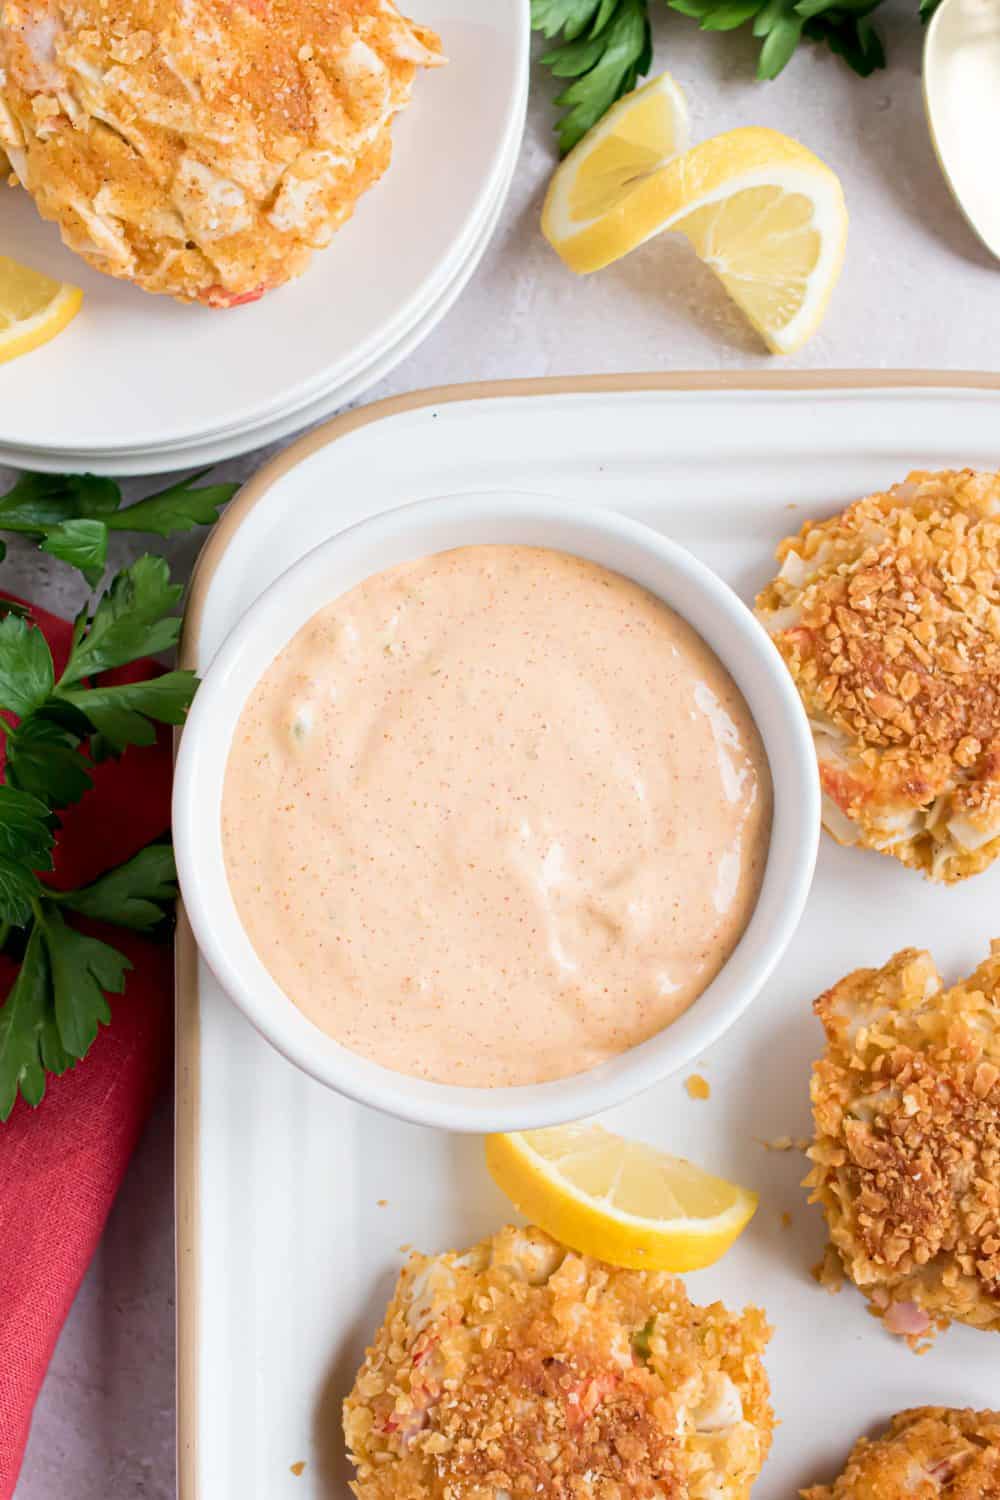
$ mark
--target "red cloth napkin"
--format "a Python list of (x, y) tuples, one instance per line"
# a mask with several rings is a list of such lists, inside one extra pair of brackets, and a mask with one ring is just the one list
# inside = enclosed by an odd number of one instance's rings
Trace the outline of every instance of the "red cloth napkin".
[[(56, 1340), (98, 1241), (130, 1157), (171, 1061), (172, 953), (169, 947), (120, 930), (81, 923), (125, 952), (133, 964), (122, 996), (109, 996), (113, 1024), (102, 1028), (85, 1062), (61, 1078), (49, 1080), (44, 1100), (34, 1111), (19, 1100), (6, 1124), (0, 1124), (0, 1500), (10, 1500), (18, 1477), (33, 1410)], [(88, 882), (168, 830), (172, 768), (171, 735), (164, 731), (154, 746), (133, 749), (96, 767), (93, 787), (79, 804), (66, 811), (56, 853), (55, 884), (66, 887)], [(70, 625), (42, 610), (31, 614), (47, 636), (58, 671), (69, 649)], [(105, 676), (104, 681), (138, 680), (162, 670), (150, 660)], [(16, 966), (0, 956), (0, 997), (8, 991)]]

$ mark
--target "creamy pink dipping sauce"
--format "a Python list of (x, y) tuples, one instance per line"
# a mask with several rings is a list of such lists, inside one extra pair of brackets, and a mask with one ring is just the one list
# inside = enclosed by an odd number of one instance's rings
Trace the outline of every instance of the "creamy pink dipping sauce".
[(765, 753), (746, 704), (724, 667), (689, 625), (642, 587), (595, 564), (557, 551), (517, 546), (472, 546), (436, 555), (374, 575), (315, 615), (273, 662), (244, 706), (228, 760), (221, 826), (230, 887), (253, 946), (281, 988), (314, 1023), (349, 1048), (395, 1070), (440, 1082), (487, 1087), (542, 1082), (585, 1070), (661, 1031), (697, 998), (728, 958), (755, 907), (768, 849), (772, 794)]

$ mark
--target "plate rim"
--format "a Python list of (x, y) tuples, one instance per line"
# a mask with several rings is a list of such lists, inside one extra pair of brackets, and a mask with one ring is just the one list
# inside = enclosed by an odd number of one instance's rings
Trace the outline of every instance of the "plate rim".
[[(399, 306), (384, 320), (389, 331), (373, 342), (368, 335), (369, 350), (360, 364), (355, 351), (340, 361), (350, 380), (402, 336), (399, 326), (411, 326), (435, 301), (451, 282), (457, 267), (476, 243), (478, 231), (487, 220), (497, 192), (505, 178), (508, 150), (523, 139), (525, 117), (522, 104), (529, 71), (531, 38), (529, 0), (504, 0), (510, 12), (510, 34), (514, 44), (513, 62), (504, 107), (502, 128), (493, 143), (479, 185), (475, 205), (422, 286), (410, 294), (404, 306), (409, 306), (408, 318), (402, 318)], [(225, 427), (256, 425), (288, 409), (287, 392), (283, 398), (264, 398), (255, 409), (244, 408), (238, 417), (225, 423)], [(297, 382), (291, 404), (301, 404), (321, 395), (329, 385), (329, 366), (324, 373)], [(216, 427), (197, 429), (166, 439), (154, 439), (169, 448), (211, 438), (220, 430)], [(82, 457), (114, 456), (121, 450), (104, 448), (95, 443), (84, 442), (73, 450)], [(21, 446), (0, 428), (0, 445)], [(47, 453), (49, 448), (42, 446), (33, 451)]]
[[(700, 371), (540, 377), (449, 384), (385, 398), (336, 416), (302, 437), (259, 469), (243, 486), (203, 545), (191, 575), (179, 648), (179, 666), (194, 669), (208, 591), (231, 540), (264, 496), (292, 469), (326, 447), (373, 423), (435, 407), (496, 399), (595, 394), (697, 393), (701, 394), (862, 392), (883, 394), (926, 391), (1000, 393), (1000, 373), (969, 370), (907, 370), (844, 369), (827, 371)], [(175, 941), (175, 1081), (174, 1085), (176, 1337), (176, 1407), (177, 1500), (203, 1500), (198, 1485), (199, 1328), (198, 1297), (200, 1026), (198, 984), (198, 952), (180, 900)], [(175, 756), (180, 732), (174, 731)]]
[[(405, 359), (415, 352), (449, 314), (477, 272), (495, 234), (515, 176), (520, 141), (511, 140), (509, 166), (466, 258), (442, 291), (397, 341), (350, 379), (298, 406), (273, 415), (266, 422), (247, 428), (228, 429), (181, 448), (169, 445), (134, 452), (103, 450), (86, 453), (73, 450), (18, 450), (0, 443), (0, 462), (11, 467), (58, 474), (85, 467), (89, 472), (118, 479), (176, 472), (189, 468), (213, 467), (253, 452), (257, 448), (297, 438), (304, 430), (331, 420), (339, 407), (361, 400), (372, 385), (387, 378)], [(249, 446), (229, 448), (229, 443), (246, 439)], [(528, 95), (526, 88), (522, 102), (522, 130)], [(224, 445), (225, 451), (205, 452), (214, 445)]]

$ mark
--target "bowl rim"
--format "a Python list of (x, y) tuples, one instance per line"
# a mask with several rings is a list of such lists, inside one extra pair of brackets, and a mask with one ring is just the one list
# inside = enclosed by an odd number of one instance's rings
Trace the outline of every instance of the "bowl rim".
[[(332, 535), (298, 559), (265, 589), (233, 627), (206, 670), (179, 740), (173, 791), (174, 842), (181, 896), (199, 950), (225, 993), (272, 1046), (300, 1070), (355, 1101), (416, 1124), (468, 1133), (535, 1128), (593, 1115), (638, 1095), (702, 1055), (747, 1009), (783, 956), (801, 917), (811, 884), (820, 834), (820, 789), (811, 732), (798, 692), (774, 644), (750, 609), (716, 573), (665, 534), (612, 508), (578, 505), (563, 498), (505, 490), (419, 500), (370, 516)], [(277, 984), (251, 946), (228, 885), (221, 839), (220, 794), (234, 726), (249, 692), (284, 646), (315, 612), (355, 584), (326, 582), (337, 565), (360, 581), (410, 558), (490, 540), (544, 546), (589, 558), (648, 587), (691, 624), (720, 659), (748, 702), (767, 754), (773, 785), (771, 836), (761, 891), (747, 927), (717, 976), (681, 1016), (654, 1036), (587, 1071), (541, 1084), (483, 1088), (437, 1083), (396, 1072), (342, 1046), (306, 1018)]]

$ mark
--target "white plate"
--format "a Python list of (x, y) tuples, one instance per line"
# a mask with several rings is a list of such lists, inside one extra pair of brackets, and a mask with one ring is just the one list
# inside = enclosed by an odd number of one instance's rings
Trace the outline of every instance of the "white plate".
[(60, 245), (55, 227), (41, 223), (26, 196), (4, 192), (4, 251), (85, 287), (85, 307), (70, 329), (47, 350), (0, 370), (0, 443), (34, 449), (86, 452), (185, 444), (226, 429), (251, 426), (313, 399), (378, 359), (444, 291), (468, 256), (504, 176), (510, 140), (521, 132), (529, 34), (526, 0), (421, 0), (419, 18), (441, 33), (450, 64), (416, 79), (412, 106), (394, 123), (394, 162), (381, 183), (362, 199), (354, 217), (300, 279), (251, 306), (223, 311), (177, 305), (93, 272)]
[(186, 470), (213, 465), (236, 455), (277, 442), (327, 418), (389, 374), (409, 354), (423, 342), (453, 306), (475, 272), (496, 229), (509, 189), (519, 151), (519, 132), (511, 139), (506, 175), (470, 255), (446, 290), (406, 335), (361, 372), (299, 408), (295, 408), (258, 425), (221, 434), (192, 445), (139, 450), (135, 452), (81, 453), (60, 449), (34, 450), (0, 445), (0, 464), (46, 473), (86, 472), (115, 477)]
[[(372, 361), (353, 360), (333, 385), (313, 394), (308, 400), (277, 408), (262, 423), (237, 423), (206, 433), (197, 442), (180, 447), (169, 442), (141, 447), (117, 445), (106, 453), (90, 452), (81, 456), (95, 473), (94, 462), (122, 463), (117, 473), (153, 472), (160, 457), (172, 456), (167, 468), (177, 469), (193, 463), (213, 462), (277, 439), (324, 418), (346, 402), (360, 395), (424, 340), (452, 305), (474, 272), (492, 236), (508, 194), (521, 147), (528, 96), (526, 75), (519, 109), (514, 118), (494, 196), (482, 204), (483, 216), (462, 243), (465, 259), (447, 263), (452, 279), (446, 282), (444, 276), (435, 279), (435, 296), (426, 307), (414, 306), (414, 316), (395, 341)], [(60, 451), (54, 457), (64, 461), (70, 455)], [(188, 451), (197, 453), (193, 460), (187, 457)], [(200, 455), (211, 452), (216, 456), (207, 458)]]
[[(178, 1143), (180, 1500), (347, 1500), (338, 1407), (385, 1305), (406, 1243), (430, 1250), (467, 1244), (513, 1216), (484, 1171), (481, 1141), (406, 1126), (347, 1102), (300, 1074), (256, 1035), (182, 943), (180, 953)], [(770, 574), (773, 545), (789, 530), (919, 466), (994, 465), (999, 389), (949, 389), (944, 375), (937, 389), (821, 389), (805, 376), (789, 391), (773, 380), (755, 389), (711, 388), (711, 377), (687, 377), (702, 388), (627, 390), (625, 380), (563, 392), (556, 382), (530, 383), (424, 405), (412, 397), (349, 415), (302, 442), (249, 486), (209, 545), (195, 583), (185, 640), (188, 663), (204, 668), (234, 622), (279, 572), (337, 528), (387, 506), (444, 492), (527, 488), (618, 508), (664, 530), (709, 563), (748, 599)], [(922, 1359), (883, 1332), (852, 1288), (829, 1298), (809, 1276), (824, 1244), (822, 1221), (800, 1190), (801, 1157), (765, 1151), (760, 1142), (809, 1133), (808, 1068), (822, 1040), (809, 1003), (828, 983), (909, 943), (929, 946), (948, 975), (968, 974), (996, 934), (1000, 868), (958, 888), (938, 889), (887, 860), (825, 842), (805, 920), (776, 976), (742, 1020), (698, 1064), (713, 1089), (710, 1102), (692, 1101), (679, 1078), (607, 1117), (610, 1124), (662, 1144), (761, 1191), (762, 1207), (746, 1234), (719, 1266), (687, 1278), (694, 1298), (764, 1305), (776, 1328), (767, 1360), (780, 1427), (753, 1500), (781, 1500), (835, 1472), (856, 1437), (901, 1407), (924, 1403), (996, 1405), (996, 1352), (992, 1337), (956, 1326)], [(288, 1466), (306, 1460), (301, 1479)]]

